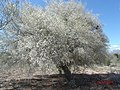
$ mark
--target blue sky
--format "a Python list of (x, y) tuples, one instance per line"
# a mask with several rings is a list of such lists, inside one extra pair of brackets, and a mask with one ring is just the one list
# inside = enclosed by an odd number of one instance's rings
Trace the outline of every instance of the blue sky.
[[(106, 34), (109, 39), (111, 47), (111, 49), (116, 48), (120, 48), (120, 39), (119, 41), (120, 37), (120, 0), (80, 0), (86, 5), (86, 9), (89, 10), (93, 10), (91, 11), (95, 14), (99, 14), (100, 16), (99, 15), (100, 20), (103, 24), (104, 25), (103, 29), (105, 34)], [(30, 0), (31, 3), (35, 5), (39, 5), (43, 7), (45, 6), (44, 0)]]

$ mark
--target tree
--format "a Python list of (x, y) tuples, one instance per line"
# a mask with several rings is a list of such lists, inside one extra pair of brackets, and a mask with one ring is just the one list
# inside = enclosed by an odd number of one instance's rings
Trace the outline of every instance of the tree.
[(69, 81), (71, 78), (71, 69), (69, 69), (73, 66), (90, 66), (94, 64), (102, 64), (107, 57), (108, 57), (107, 50), (107, 45), (108, 41), (102, 30), (102, 26), (97, 16), (93, 15), (92, 12), (86, 11), (83, 5), (74, 1), (68, 1), (66, 2), (58, 0), (54, 0), (56, 1), (49, 2), (47, 6), (44, 8), (38, 8), (40, 7), (33, 6), (28, 3), (24, 3), (22, 6), (21, 10), (19, 12), (19, 16), (18, 18), (14, 18), (14, 25), (18, 28), (16, 28), (12, 25), (13, 23), (9, 24), (6, 28), (11, 34), (16, 35), (16, 39), (14, 45), (12, 42), (9, 52), (20, 58), (20, 60), (28, 61), (32, 64), (36, 65), (36, 63), (43, 69), (47, 68), (48, 69), (55, 66), (61, 68)]
[(13, 0), (0, 0), (0, 50), (4, 52), (6, 51), (10, 43), (9, 42), (13, 41), (14, 37), (14, 35), (9, 33), (10, 32), (6, 30), (9, 30), (7, 29), (8, 25), (14, 25), (14, 19), (18, 18), (19, 14), (18, 15), (19, 11), (18, 6), (19, 2), (17, 0), (14, 2), (11, 1)]
[(19, 2), (16, 0), (16, 2), (12, 2), (12, 0), (0, 0), (0, 30), (3, 30), (6, 26), (6, 25), (12, 21), (13, 21), (13, 17), (16, 18), (14, 17), (18, 16), (18, 6)]
[(115, 57), (119, 58), (119, 54), (115, 53), (114, 56), (117, 56)]

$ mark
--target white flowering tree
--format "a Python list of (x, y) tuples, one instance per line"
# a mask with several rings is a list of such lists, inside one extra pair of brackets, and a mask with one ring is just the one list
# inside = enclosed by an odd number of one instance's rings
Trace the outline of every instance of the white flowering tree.
[(99, 21), (97, 17), (90, 12), (86, 10), (85, 9), (83, 5), (74, 1), (68, 1), (66, 2), (58, 0), (54, 0), (51, 2), (49, 2), (45, 8), (42, 8), (34, 6), (28, 3), (24, 3), (21, 8), (19, 13), (19, 17), (15, 17), (12, 22), (7, 25), (5, 29), (10, 33), (10, 34), (15, 35), (15, 41), (11, 43), (11, 47), (9, 48), (9, 52), (13, 54), (16, 58), (25, 62), (28, 62), (33, 65), (39, 65), (40, 69), (44, 71), (45, 69), (49, 70), (51, 68), (60, 68), (67, 76), (71, 75), (71, 69), (69, 69), (73, 66), (90, 66), (94, 64), (102, 64), (107, 57), (107, 44), (108, 42), (106, 37), (103, 32), (101, 23)]
[(7, 31), (8, 29), (7, 30), (8, 25), (12, 23), (14, 20), (15, 19), (18, 17), (19, 9), (18, 11), (18, 6), (19, 2), (18, 1), (14, 2), (11, 1), (13, 0), (0, 0), (0, 50), (1, 52), (5, 52), (6, 51), (8, 47), (6, 46), (9, 46), (10, 43), (8, 42), (11, 42), (14, 37), (13, 38), (13, 34), (11, 34)]

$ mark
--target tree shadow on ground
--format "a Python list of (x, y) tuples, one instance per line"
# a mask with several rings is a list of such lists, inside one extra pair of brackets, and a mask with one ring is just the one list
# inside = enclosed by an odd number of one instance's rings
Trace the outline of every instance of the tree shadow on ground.
[(90, 74), (92, 75), (88, 74), (72, 74), (73, 78), (70, 82), (67, 81), (64, 75), (64, 74), (59, 75), (61, 74), (45, 75), (36, 75), (32, 78), (28, 79), (24, 79), (16, 80), (14, 79), (7, 81), (0, 82), (0, 90), (120, 90), (120, 74), (117, 74), (111, 73), (109, 74)]

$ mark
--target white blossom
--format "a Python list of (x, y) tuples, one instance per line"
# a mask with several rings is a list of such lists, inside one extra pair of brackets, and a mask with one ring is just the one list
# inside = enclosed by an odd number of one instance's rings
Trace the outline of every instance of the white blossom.
[[(38, 63), (39, 64), (41, 69), (44, 67), (49, 69), (51, 69), (47, 67), (51, 64), (59, 65), (60, 61), (64, 62), (65, 64), (70, 63), (68, 64), (74, 63), (74, 65), (89, 65), (94, 64), (98, 62), (102, 59), (103, 60), (105, 60), (107, 53), (106, 51), (107, 39), (102, 30), (102, 26), (97, 17), (90, 12), (87, 12), (82, 4), (74, 2), (75, 1), (61, 2), (54, 1), (48, 5), (45, 9), (33, 6), (28, 3), (27, 4), (23, 4), (22, 8), (20, 11), (20, 19), (18, 19), (22, 22), (17, 22), (15, 21), (17, 25), (19, 25), (20, 32), (19, 36), (17, 36), (18, 41), (17, 46), (17, 50), (15, 51), (19, 54), (17, 55), (23, 59), (21, 60), (28, 60), (34, 63)], [(13, 32), (17, 29), (13, 28)], [(67, 66), (71, 67), (70, 65)]]

